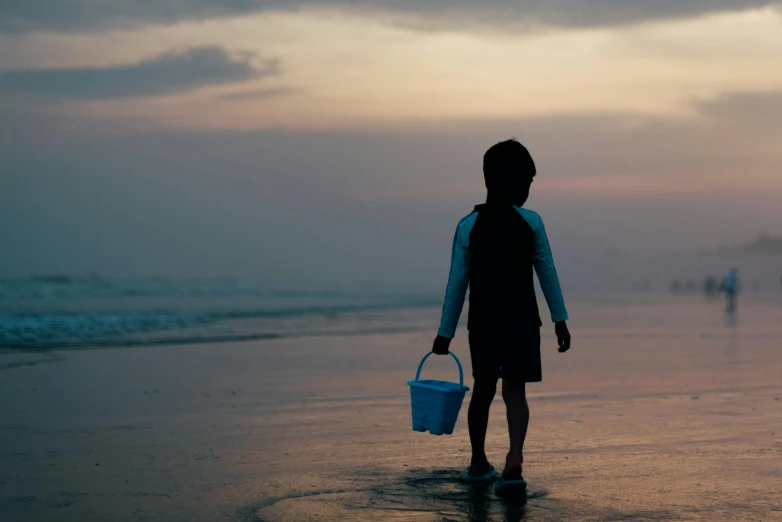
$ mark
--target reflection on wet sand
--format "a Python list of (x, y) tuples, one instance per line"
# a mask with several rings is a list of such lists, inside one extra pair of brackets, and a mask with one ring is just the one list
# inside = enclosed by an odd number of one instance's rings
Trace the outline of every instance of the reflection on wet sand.
[[(459, 482), (460, 469), (430, 470), (410, 470), (397, 477), (385, 477), (391, 481), (353, 490), (324, 490), (269, 499), (247, 512), (245, 518), (257, 522), (270, 522), (282, 520), (408, 521), (427, 520), (442, 522), (518, 522), (526, 521), (589, 520), (660, 521), (676, 518), (673, 512), (667, 510), (653, 511), (625, 511), (610, 507), (598, 508), (587, 503), (581, 504), (551, 497), (546, 489), (530, 489), (525, 495), (500, 497), (495, 496), (493, 485), (475, 486)], [(368, 477), (376, 478), (378, 474), (370, 473)]]
[[(0, 475), (0, 520), (49, 521), (116, 520), (368, 521), (553, 521), (782, 520), (782, 407), (781, 308), (743, 300), (737, 326), (725, 328), (722, 303), (686, 303), (678, 299), (676, 303), (573, 307), (576, 344), (566, 357), (560, 357), (550, 330), (543, 335), (544, 382), (530, 386), (531, 429), (525, 450), (524, 475), (530, 487), (527, 499), (497, 499), (492, 487), (475, 490), (457, 479), (470, 463), (465, 415), (461, 415), (453, 435), (437, 437), (411, 431), (409, 381), (422, 354), (430, 349), (430, 335), (422, 333), (282, 340), (231, 344), (72, 351), (46, 359), (32, 354), (0, 354)], [(491, 413), (486, 455), (496, 466), (508, 451), (504, 404), (497, 399)], [(439, 358), (426, 368), (428, 378), (453, 378), (453, 364)], [(451, 347), (460, 356), (468, 352), (463, 335)]]
[(725, 312), (725, 323), (726, 327), (731, 328), (735, 328), (738, 324), (738, 315), (737, 311), (734, 307), (733, 309), (727, 309)]
[(432, 519), (451, 521), (486, 522), (497, 520), (508, 522), (526, 521), (528, 505), (534, 510), (544, 509), (548, 493), (544, 490), (533, 490), (524, 495), (514, 497), (498, 498), (494, 493), (493, 485), (467, 485), (458, 480), (462, 470), (446, 469), (430, 471), (411, 470), (389, 482), (347, 492), (329, 491), (310, 493), (305, 496), (293, 496), (274, 499), (265, 502), (256, 512), (256, 520), (277, 520), (297, 515), (309, 517), (337, 520), (411, 520)]

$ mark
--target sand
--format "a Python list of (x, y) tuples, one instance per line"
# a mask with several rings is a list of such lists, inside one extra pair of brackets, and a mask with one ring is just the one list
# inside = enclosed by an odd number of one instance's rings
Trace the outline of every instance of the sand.
[[(356, 520), (475, 521), (534, 520), (782, 520), (782, 309), (777, 305), (745, 305), (736, 326), (726, 327), (719, 303), (680, 303), (659, 305), (583, 304), (573, 322), (574, 348), (566, 355), (557, 354), (551, 329), (544, 330), (544, 382), (528, 386), (532, 418), (525, 454), (525, 475), (529, 483), (528, 499), (499, 500), (492, 491), (463, 487), (456, 479), (469, 460), (465, 402), (454, 436), (436, 437), (411, 431), (407, 385), (421, 356), (429, 349), (431, 335), (422, 333), (278, 340), (225, 344), (0, 354), (0, 521)], [(493, 463), (500, 465), (507, 447), (503, 404), (498, 397), (492, 411), (487, 451)], [(453, 379), (456, 371), (450, 358), (431, 358), (424, 371), (428, 377)], [(470, 371), (465, 336), (462, 331), (452, 348)]]

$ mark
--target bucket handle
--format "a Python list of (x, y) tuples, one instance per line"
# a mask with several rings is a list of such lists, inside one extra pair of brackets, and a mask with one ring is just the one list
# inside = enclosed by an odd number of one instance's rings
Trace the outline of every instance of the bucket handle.
[[(459, 360), (453, 352), (449, 352), (449, 355), (451, 355), (455, 361), (458, 367), (460, 380), (459, 382), (460, 388), (464, 388), (463, 381), (463, 373), (462, 366)], [(418, 367), (416, 374), (415, 381), (419, 380), (420, 374), (423, 366), (425, 362), (429, 356), (433, 355), (434, 352), (430, 352), (425, 355), (421, 361)]]

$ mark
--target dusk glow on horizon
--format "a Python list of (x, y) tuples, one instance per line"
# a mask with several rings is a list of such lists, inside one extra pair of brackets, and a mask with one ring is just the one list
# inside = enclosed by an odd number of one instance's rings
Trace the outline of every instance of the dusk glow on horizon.
[[(289, 273), (312, 272), (304, 260), (313, 235), (330, 245), (317, 253), (341, 267), (349, 244), (372, 244), (380, 236), (440, 245), (415, 263), (434, 267), (448, 251), (440, 242), (444, 225), (484, 197), (479, 158), (490, 144), (513, 135), (528, 145), (540, 169), (529, 205), (543, 212), (567, 204), (569, 213), (553, 217), (551, 227), (566, 237), (583, 220), (601, 220), (604, 248), (625, 248), (641, 254), (733, 244), (782, 229), (776, 194), (782, 189), (779, 167), (782, 152), (782, 10), (777, 2), (625, 2), (593, 2), (587, 11), (580, 2), (565, 0), (531, 8), (500, 0), (482, 3), (334, 2), (161, 2), (111, 2), (75, 8), (59, 0), (40, 10), (33, 3), (0, 7), (0, 107), (4, 222), (25, 223), (26, 230), (3, 229), (13, 249), (0, 268), (15, 274), (29, 265), (56, 269), (35, 253), (66, 239), (80, 246), (61, 260), (73, 271), (104, 266), (121, 271), (171, 272), (182, 254), (197, 259), (193, 271)], [(99, 216), (125, 235), (98, 240), (77, 233)], [(207, 245), (215, 242), (245, 252), (241, 260), (217, 260)], [(254, 239), (272, 218), (282, 224), (263, 239), (272, 249), (260, 248)], [(127, 210), (106, 216), (98, 203), (121, 193), (126, 197), (111, 206)], [(402, 208), (417, 226), (414, 233), (393, 207)], [(284, 260), (307, 250), (295, 268)], [(143, 206), (145, 217), (127, 217)], [(167, 233), (149, 230), (164, 222)], [(202, 241), (186, 240), (195, 229)]]

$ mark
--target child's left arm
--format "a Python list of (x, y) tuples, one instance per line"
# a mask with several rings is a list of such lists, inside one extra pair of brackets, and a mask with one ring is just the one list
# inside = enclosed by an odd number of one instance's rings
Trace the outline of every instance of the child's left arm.
[(448, 353), (450, 342), (454, 335), (463, 306), (469, 282), (469, 277), (471, 258), (468, 246), (469, 238), (463, 237), (461, 226), (457, 226), (453, 241), (451, 265), (438, 334), (434, 342), (432, 351), (440, 356)]

